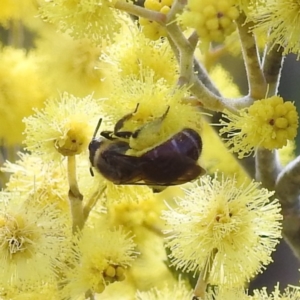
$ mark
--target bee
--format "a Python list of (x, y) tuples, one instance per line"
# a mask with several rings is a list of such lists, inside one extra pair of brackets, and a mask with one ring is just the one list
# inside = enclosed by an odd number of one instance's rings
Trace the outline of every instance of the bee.
[(147, 133), (147, 126), (154, 127), (164, 120), (170, 108), (169, 106), (165, 113), (160, 117), (132, 132), (128, 131), (122, 131), (124, 122), (130, 119), (138, 111), (138, 104), (135, 111), (126, 115), (116, 123), (113, 131), (104, 131), (100, 132), (100, 137), (95, 137), (101, 125), (101, 118), (96, 128), (92, 140), (89, 145), (89, 157), (91, 164), (91, 174), (93, 175), (92, 167), (98, 171), (107, 179), (116, 184), (142, 184), (152, 186), (168, 186), (182, 184), (195, 179), (199, 176), (205, 174), (205, 170), (201, 167), (197, 163), (202, 151), (202, 141), (200, 135), (194, 130), (190, 128), (185, 128), (175, 134), (165, 141), (157, 145), (138, 156), (125, 154), (131, 149), (129, 139), (138, 139), (140, 134)]

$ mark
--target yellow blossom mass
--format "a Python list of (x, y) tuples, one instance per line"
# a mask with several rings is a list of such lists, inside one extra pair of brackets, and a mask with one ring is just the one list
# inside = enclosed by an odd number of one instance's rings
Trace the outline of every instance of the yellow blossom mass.
[(272, 48), (278, 48), (282, 47), (283, 53), (287, 54), (291, 52), (296, 54), (299, 59), (300, 54), (299, 47), (300, 46), (299, 39), (300, 17), (299, 12), (300, 8), (300, 4), (298, 0), (265, 0), (253, 9), (250, 14), (249, 20), (253, 20), (258, 31), (269, 32), (268, 39)]
[(121, 13), (113, 9), (114, 4), (117, 0), (104, 0), (100, 1), (96, 0), (85, 1), (83, 0), (79, 1), (75, 0), (56, 0), (52, 1), (44, 1), (40, 9), (42, 18), (48, 22), (57, 24), (61, 32), (66, 32), (75, 38), (83, 38), (85, 37), (97, 43), (102, 39), (107, 37), (112, 38), (115, 32), (119, 31), (121, 27)]
[(63, 169), (58, 162), (50, 161), (44, 161), (42, 157), (36, 156), (29, 154), (19, 153), (20, 159), (15, 163), (6, 161), (0, 170), (4, 172), (11, 173), (9, 180), (6, 185), (5, 191), (9, 191), (12, 192), (17, 189), (21, 194), (27, 194), (36, 193), (44, 196), (39, 200), (45, 205), (50, 205), (55, 203), (59, 209), (68, 214), (69, 212), (69, 206), (67, 200), (67, 194), (68, 188), (66, 175)]
[(226, 36), (230, 34), (235, 30), (235, 26), (234, 21), (239, 16), (239, 12), (233, 0), (228, 1), (222, 0), (189, 0), (187, 5), (187, 9), (178, 17), (179, 21), (185, 26), (193, 28), (196, 30), (202, 42), (206, 41), (207, 42), (215, 41), (216, 42), (223, 42)]
[(125, 269), (131, 265), (137, 254), (134, 249), (135, 245), (130, 234), (124, 232), (122, 228), (109, 229), (102, 221), (96, 222), (90, 227), (85, 227), (81, 234), (75, 239), (73, 248), (75, 255), (74, 263), (73, 267), (66, 271), (67, 284), (62, 292), (64, 296), (78, 297), (88, 291), (98, 293), (102, 293), (107, 285), (116, 281), (122, 281), (125, 277)]
[(186, 196), (177, 198), (177, 206), (163, 213), (163, 218), (167, 221), (168, 230), (167, 245), (171, 251), (170, 255), (172, 264), (184, 271), (193, 272), (201, 271), (209, 260), (210, 270), (206, 275), (210, 284), (231, 287), (240, 287), (254, 275), (261, 271), (271, 260), (270, 254), (274, 249), (281, 235), (281, 226), (280, 221), (282, 217), (280, 213), (280, 206), (277, 200), (268, 201), (273, 194), (265, 189), (259, 189), (259, 184), (255, 182), (237, 188), (235, 179), (230, 178), (218, 177), (216, 173), (213, 179), (209, 176), (203, 176), (189, 188), (184, 190)]
[(131, 76), (135, 75), (137, 79), (141, 79), (141, 73), (144, 70), (152, 70), (153, 72), (154, 81), (164, 78), (168, 84), (175, 84), (178, 76), (178, 65), (175, 57), (168, 42), (164, 39), (153, 41), (144, 36), (142, 32), (136, 26), (132, 25), (127, 28), (123, 28), (120, 34), (116, 35), (116, 42), (106, 48), (102, 57), (103, 60), (109, 64), (107, 69), (112, 71), (111, 72), (110, 78), (115, 78), (117, 74), (121, 77), (121, 81), (126, 76)]
[(26, 54), (24, 50), (19, 49), (15, 49), (11, 47), (5, 47), (0, 50), (0, 117), (1, 121), (0, 132), (0, 137), (3, 142), (8, 145), (21, 144), (22, 140), (22, 133), (24, 129), (24, 124), (22, 123), (22, 119), (30, 115), (33, 107), (42, 108), (45, 101), (49, 94), (49, 90), (39, 76), (37, 71), (38, 63), (35, 52), (31, 52)]
[[(25, 283), (47, 281), (52, 282), (56, 277), (56, 272), (59, 272), (64, 266), (64, 260), (68, 258), (71, 233), (71, 229), (67, 226), (66, 218), (56, 209), (55, 204), (44, 204), (39, 201), (42, 195), (32, 194), (26, 197), (16, 191), (8, 193), (0, 192), (0, 261), (1, 265), (0, 274), (0, 280), (1, 286), (6, 285), (21, 286)], [(35, 201), (35, 205), (31, 205), (34, 203), (32, 197)]]
[(39, 74), (47, 84), (52, 93), (57, 94), (57, 90), (70, 93), (78, 97), (83, 97), (93, 92), (94, 97), (101, 97), (109, 91), (109, 81), (103, 69), (103, 63), (99, 59), (102, 50), (105, 46), (101, 44), (96, 45), (86, 38), (73, 40), (69, 35), (58, 32), (52, 27), (42, 31), (41, 36), (36, 42), (37, 47), (36, 51), (39, 62)]
[(60, 154), (64, 156), (72, 156), (87, 151), (88, 145), (92, 137), (95, 125), (101, 115), (101, 111), (100, 107), (92, 97), (88, 96), (84, 98), (77, 98), (64, 92), (59, 100), (53, 99), (46, 101), (44, 110), (35, 110), (36, 114), (24, 119), (26, 127), (25, 132), (25, 138), (24, 142), (27, 149), (43, 156), (44, 159), (60, 159)]
[(178, 283), (174, 284), (173, 286), (167, 285), (163, 286), (165, 287), (161, 289), (155, 288), (157, 287), (153, 288), (146, 292), (138, 291), (136, 295), (135, 300), (165, 300), (169, 299), (176, 300), (185, 300), (192, 299), (192, 291), (184, 281), (180, 278), (179, 277)]
[(24, 20), (32, 18), (36, 13), (35, 5), (34, 0), (1, 0), (0, 21), (1, 25), (7, 26), (10, 20), (20, 20), (24, 21)]
[(221, 124), (224, 126), (220, 131), (221, 134), (227, 134), (226, 145), (230, 147), (231, 151), (238, 153), (239, 159), (252, 153), (255, 148), (259, 147), (263, 147), (270, 150), (281, 148), (286, 145), (288, 140), (292, 140), (296, 137), (298, 125), (298, 114), (295, 106), (291, 101), (284, 102), (282, 98), (278, 96), (273, 96), (273, 97), (256, 101), (249, 107), (241, 110), (238, 116), (228, 111), (226, 117), (229, 121), (221, 120)]
[(300, 299), (300, 288), (295, 286), (296, 287), (291, 286), (287, 288), (286, 287), (282, 293), (281, 290), (279, 286), (279, 284), (277, 284), (274, 289), (275, 290), (270, 293), (269, 294), (266, 288), (262, 288), (261, 290), (254, 290), (254, 295), (250, 297), (249, 295), (249, 300), (263, 300), (261, 299), (268, 300), (296, 300)]
[[(142, 26), (142, 30), (146, 37), (153, 40), (158, 40), (159, 38), (167, 36), (167, 33), (165, 28), (159, 24), (150, 20), (143, 18), (139, 17), (139, 22)], [(173, 2), (173, 0), (145, 0), (144, 5), (145, 8), (163, 13), (163, 14), (167, 14), (169, 12)]]

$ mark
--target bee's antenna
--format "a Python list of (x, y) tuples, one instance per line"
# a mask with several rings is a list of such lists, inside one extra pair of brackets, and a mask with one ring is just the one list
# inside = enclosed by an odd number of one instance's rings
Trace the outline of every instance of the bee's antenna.
[(89, 168), (91, 176), (94, 177), (94, 173), (92, 167), (90, 167), (90, 170)]
[(170, 109), (170, 107), (168, 104), (167, 109), (163, 115), (162, 115), (161, 119), (163, 120), (167, 115)]
[(95, 138), (98, 131), (100, 127), (102, 122), (102, 118), (100, 118), (98, 122), (93, 135), (93, 140)]

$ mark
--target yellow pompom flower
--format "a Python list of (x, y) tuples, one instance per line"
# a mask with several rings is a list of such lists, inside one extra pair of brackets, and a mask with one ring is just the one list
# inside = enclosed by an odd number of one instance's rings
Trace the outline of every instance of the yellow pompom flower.
[(23, 20), (30, 17), (33, 17), (36, 12), (35, 8), (35, 4), (33, 0), (1, 0), (0, 21), (1, 25), (7, 26), (10, 20)]
[(265, 0), (251, 11), (249, 20), (250, 19), (255, 22), (255, 26), (259, 31), (268, 32), (268, 39), (273, 47), (277, 47), (282, 46), (284, 50), (282, 54), (287, 54), (291, 52), (295, 53), (299, 59), (300, 54), (299, 47), (299, 39), (300, 17), (299, 12), (300, 8), (300, 4), (298, 0)]
[(139, 291), (136, 294), (135, 300), (165, 300), (169, 299), (176, 300), (185, 300), (192, 299), (193, 292), (187, 285), (184, 281), (179, 278), (178, 283), (174, 284), (172, 285), (174, 286), (166, 285), (163, 287), (165, 288), (159, 289), (156, 287), (152, 288), (148, 291), (145, 292)]
[[(142, 27), (142, 31), (145, 35), (148, 38), (152, 40), (157, 40), (161, 37), (165, 37), (167, 34), (166, 29), (159, 24), (150, 20), (140, 17), (139, 22)], [(166, 14), (169, 12), (173, 2), (173, 0), (145, 0), (144, 5), (144, 7), (151, 10), (160, 12), (164, 14)]]
[(207, 122), (203, 122), (203, 130), (201, 131), (201, 135), (203, 143), (203, 150), (201, 155), (201, 159), (208, 174), (212, 174), (217, 171), (221, 172), (225, 174), (229, 177), (235, 178), (237, 182), (237, 185), (246, 183), (246, 181), (250, 183), (251, 180), (246, 172), (240, 164), (238, 160), (228, 150), (220, 138), (218, 134)]
[(6, 191), (12, 192), (16, 190), (24, 195), (34, 193), (43, 195), (40, 200), (44, 205), (51, 205), (55, 203), (59, 209), (61, 209), (65, 214), (69, 214), (69, 206), (67, 194), (68, 190), (68, 185), (65, 171), (58, 162), (50, 161), (44, 161), (42, 157), (36, 156), (29, 154), (19, 153), (20, 159), (14, 163), (6, 161), (0, 170), (4, 172), (11, 173), (9, 180), (6, 184), (5, 192)]
[(61, 31), (69, 34), (76, 39), (85, 37), (97, 43), (101, 42), (101, 39), (106, 38), (113, 38), (113, 35), (121, 29), (121, 13), (113, 8), (116, 0), (92, 0), (88, 1), (82, 0), (79, 1), (75, 0), (54, 0), (52, 1), (44, 1), (40, 8), (42, 18), (51, 23), (56, 24)]
[(148, 230), (143, 227), (134, 233), (139, 235), (134, 239), (137, 243), (137, 249), (141, 254), (134, 262), (132, 266), (128, 271), (128, 278), (132, 281), (137, 290), (143, 291), (151, 289), (152, 287), (163, 288), (166, 283), (170, 286), (169, 284), (174, 284), (174, 274), (172, 274), (166, 264), (167, 258), (166, 251), (164, 247), (164, 241), (162, 237), (163, 236), (159, 236), (159, 231), (156, 232)]
[(164, 78), (169, 84), (176, 84), (178, 77), (178, 64), (168, 41), (164, 39), (161, 39), (154, 41), (145, 37), (137, 27), (132, 25), (126, 31), (124, 28), (120, 35), (116, 35), (116, 42), (111, 45), (104, 50), (103, 60), (109, 64), (107, 69), (112, 71), (109, 78), (116, 78), (116, 74), (118, 71), (122, 79), (126, 76), (133, 76), (135, 75), (138, 80), (141, 76), (142, 70), (152, 70), (153, 72), (154, 81)]
[[(34, 283), (51, 281), (55, 280), (57, 273), (64, 267), (63, 260), (67, 259), (70, 254), (68, 251), (71, 235), (71, 229), (66, 224), (66, 219), (54, 205), (48, 204), (46, 205), (40, 202), (41, 195), (33, 194), (27, 198), (17, 192), (5, 193), (1, 191), (0, 198), (0, 262), (1, 266), (0, 271), (0, 281), (1, 285), (22, 285), (25, 283), (35, 282)], [(33, 205), (31, 198), (35, 200), (36, 205)]]
[(227, 134), (226, 145), (230, 147), (231, 151), (238, 153), (239, 158), (249, 155), (258, 147), (262, 147), (271, 150), (285, 146), (288, 140), (292, 140), (296, 137), (298, 124), (298, 114), (295, 106), (291, 101), (284, 102), (282, 98), (278, 96), (273, 96), (273, 97), (256, 101), (249, 107), (241, 110), (238, 116), (228, 111), (226, 117), (230, 121), (221, 120), (221, 124), (225, 126), (220, 131), (221, 134)]
[(166, 232), (168, 234), (167, 245), (171, 251), (170, 255), (172, 264), (184, 271), (195, 272), (202, 270), (210, 259), (210, 271), (207, 275), (209, 284), (231, 287), (240, 287), (253, 276), (259, 272), (272, 261), (271, 254), (281, 236), (281, 222), (280, 206), (277, 200), (270, 202), (269, 198), (275, 193), (259, 188), (259, 184), (255, 182), (237, 188), (235, 179), (220, 177), (219, 179), (216, 173), (213, 179), (209, 176), (202, 176), (199, 181), (192, 184), (189, 189), (184, 189), (186, 196), (177, 198), (177, 207), (163, 212), (163, 217), (166, 221), (169, 228)]
[(0, 117), (1, 121), (0, 132), (0, 138), (8, 145), (20, 144), (23, 138), (22, 133), (24, 126), (22, 119), (30, 115), (33, 107), (39, 108), (43, 107), (43, 103), (48, 96), (48, 90), (44, 83), (38, 75), (37, 70), (38, 62), (35, 53), (31, 52), (26, 55), (25, 51), (8, 47), (4, 47), (0, 52)]
[(118, 225), (119, 226), (121, 225), (133, 231), (138, 230), (143, 226), (147, 228), (154, 228), (158, 229), (163, 227), (162, 221), (160, 219), (160, 212), (165, 206), (163, 202), (155, 198), (153, 194), (147, 198), (142, 194), (140, 198), (145, 198), (137, 201), (115, 201), (111, 203), (108, 207), (109, 212), (108, 217), (110, 221), (114, 226)]
[(125, 269), (131, 265), (137, 254), (134, 250), (135, 245), (131, 236), (120, 228), (110, 229), (102, 222), (97, 222), (91, 227), (85, 227), (80, 236), (75, 239), (74, 246), (75, 258), (73, 267), (66, 271), (66, 281), (68, 282), (63, 291), (64, 297), (77, 297), (84, 294), (88, 291), (95, 293), (102, 293), (107, 285), (114, 282), (123, 280), (125, 277)]
[(84, 98), (77, 98), (64, 92), (59, 100), (55, 99), (51, 99), (46, 101), (44, 110), (35, 110), (36, 114), (24, 119), (26, 127), (25, 132), (26, 137), (24, 141), (27, 149), (39, 155), (43, 155), (43, 159), (56, 159), (60, 160), (60, 154), (64, 156), (72, 156), (87, 151), (89, 143), (92, 137), (97, 121), (101, 115), (101, 111), (100, 107), (92, 97), (88, 96)]
[(59, 299), (59, 289), (56, 281), (48, 282), (39, 281), (41, 282), (33, 281), (30, 282), (24, 282), (20, 284), (16, 285), (9, 284), (5, 286), (1, 285), (0, 297), (1, 295), (1, 300), (39, 300), (44, 299), (51, 300), (55, 300)]
[[(205, 299), (208, 300), (250, 300), (252, 299), (245, 290), (243, 286), (241, 287), (234, 288), (222, 287), (221, 286), (217, 287), (209, 288), (206, 295)], [(259, 300), (268, 300), (264, 298)]]
[(235, 21), (239, 15), (238, 9), (235, 5), (236, 1), (232, 0), (188, 0), (187, 8), (178, 18), (182, 25), (187, 27), (194, 28), (197, 32), (202, 42), (223, 42), (226, 36), (232, 33), (235, 29), (234, 19)]
[(39, 74), (51, 89), (52, 92), (63, 91), (78, 97), (83, 97), (93, 92), (94, 97), (101, 97), (109, 92), (109, 84), (103, 64), (99, 59), (102, 50), (105, 46), (100, 44), (96, 45), (87, 39), (72, 39), (69, 35), (56, 32), (54, 29), (50, 30), (48, 29), (41, 32), (41, 37), (36, 41), (37, 47), (36, 51), (39, 62)]
[(249, 295), (249, 300), (296, 300), (300, 299), (300, 288), (295, 286), (295, 287), (289, 286), (291, 287), (286, 288), (283, 292), (280, 291), (279, 284), (277, 284), (274, 289), (273, 293), (268, 293), (266, 288), (264, 288), (260, 290), (254, 290), (254, 295), (250, 297)]

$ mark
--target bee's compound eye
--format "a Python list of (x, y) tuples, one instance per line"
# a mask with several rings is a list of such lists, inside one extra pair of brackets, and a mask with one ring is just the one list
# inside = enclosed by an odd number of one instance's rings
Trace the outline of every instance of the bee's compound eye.
[(88, 149), (90, 150), (88, 151), (92, 151), (95, 152), (100, 145), (100, 142), (94, 139), (89, 143)]

